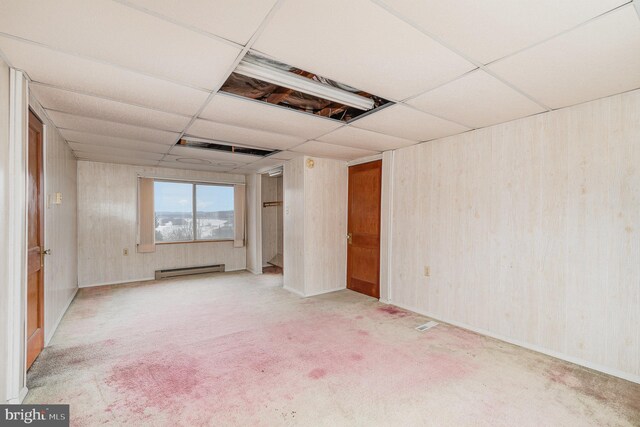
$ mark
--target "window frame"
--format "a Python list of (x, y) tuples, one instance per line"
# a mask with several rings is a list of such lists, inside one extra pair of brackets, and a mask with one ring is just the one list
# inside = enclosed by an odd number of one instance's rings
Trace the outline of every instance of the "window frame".
[[(223, 239), (197, 239), (197, 223), (196, 219), (197, 211), (196, 188), (197, 185), (228, 187), (234, 188), (236, 184), (226, 183), (218, 183), (202, 181), (184, 180), (164, 178), (153, 178), (154, 184), (157, 182), (164, 182), (180, 184), (190, 184), (192, 187), (192, 228), (193, 238), (192, 240), (170, 241), (159, 242), (154, 239), (154, 245), (161, 245), (183, 244), (202, 243), (233, 242), (235, 238)], [(234, 217), (235, 215), (235, 199), (234, 201)], [(154, 207), (154, 216), (155, 214), (155, 205)], [(235, 223), (234, 225), (234, 233), (235, 231)], [(234, 200), (235, 198), (235, 191), (234, 193)]]

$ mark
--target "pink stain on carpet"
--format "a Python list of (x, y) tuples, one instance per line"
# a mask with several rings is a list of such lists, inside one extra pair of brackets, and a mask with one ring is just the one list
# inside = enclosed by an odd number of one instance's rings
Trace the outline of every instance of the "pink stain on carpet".
[(176, 401), (193, 397), (193, 391), (200, 385), (202, 378), (199, 374), (198, 364), (199, 360), (180, 354), (158, 353), (146, 354), (144, 358), (116, 365), (113, 369), (111, 375), (105, 379), (105, 383), (114, 388), (126, 398), (124, 402), (117, 403), (108, 409), (114, 410), (114, 406), (119, 409), (125, 408), (139, 414), (143, 413), (146, 408), (166, 408)]
[(386, 305), (384, 306), (376, 308), (378, 312), (385, 313), (393, 316), (400, 317), (405, 317), (411, 314), (409, 312), (394, 306), (390, 305)]
[[(191, 346), (189, 356), (169, 349), (146, 354), (116, 365), (105, 383), (118, 395), (123, 395), (110, 408), (131, 413), (134, 419), (144, 420), (147, 416), (146, 409), (161, 408), (177, 418), (186, 400), (212, 418), (195, 418), (194, 423), (217, 423), (223, 419), (229, 422), (235, 421), (222, 414), (233, 414), (239, 404), (245, 403), (243, 417), (252, 416), (258, 421), (258, 410), (272, 402), (303, 393), (318, 384), (318, 380), (331, 378), (332, 383), (380, 396), (386, 395), (391, 386), (399, 395), (446, 382), (454, 381), (472, 373), (475, 365), (452, 354), (425, 352), (420, 340), (395, 346), (355, 327), (355, 321), (345, 316), (335, 314), (315, 313), (302, 320), (296, 319), (202, 341), (195, 346)], [(377, 374), (362, 387), (359, 379), (373, 371)]]
[(318, 368), (314, 369), (308, 374), (309, 378), (315, 379), (319, 379), (325, 376), (326, 376), (326, 371), (323, 369)]

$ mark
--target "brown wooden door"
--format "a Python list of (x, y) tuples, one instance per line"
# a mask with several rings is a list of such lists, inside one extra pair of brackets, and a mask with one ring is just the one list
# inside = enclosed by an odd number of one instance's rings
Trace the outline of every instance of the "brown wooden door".
[(28, 210), (27, 215), (28, 237), (28, 275), (27, 298), (27, 368), (29, 368), (40, 353), (44, 346), (44, 253), (43, 242), (44, 238), (43, 167), (43, 124), (30, 110), (29, 115), (28, 167)]
[(376, 298), (380, 297), (380, 228), (381, 194), (382, 160), (349, 167), (348, 209), (347, 288)]

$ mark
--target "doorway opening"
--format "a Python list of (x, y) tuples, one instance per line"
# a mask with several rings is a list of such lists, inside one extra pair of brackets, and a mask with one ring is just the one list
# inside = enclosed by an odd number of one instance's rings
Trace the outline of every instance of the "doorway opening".
[(282, 168), (263, 175), (261, 181), (261, 217), (262, 239), (262, 269), (263, 273), (282, 273), (284, 268), (283, 257), (283, 186)]

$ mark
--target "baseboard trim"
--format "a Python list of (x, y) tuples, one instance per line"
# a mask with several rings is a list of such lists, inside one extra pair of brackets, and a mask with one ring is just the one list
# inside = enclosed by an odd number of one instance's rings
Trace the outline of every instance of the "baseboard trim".
[(261, 271), (257, 271), (253, 269), (247, 268), (246, 270), (255, 275), (260, 275), (264, 273)]
[(28, 393), (29, 389), (25, 386), (20, 390), (19, 395), (18, 397), (10, 399), (5, 402), (8, 404), (22, 404)]
[(305, 297), (310, 297), (326, 294), (343, 290), (347, 289), (346, 288), (345, 286), (341, 286), (343, 287), (334, 288), (327, 290), (320, 291), (307, 294), (305, 294)]
[(632, 382), (640, 384), (640, 375), (636, 375), (605, 366), (552, 350), (533, 344), (528, 343), (500, 335), (484, 329), (475, 327), (459, 322), (450, 320), (407, 305), (400, 304), (393, 302), (384, 302), (425, 316), (433, 319), (439, 322), (445, 323), (474, 332), (530, 350), (568, 362), (578, 365), (609, 375), (614, 376)]
[(301, 292), (292, 288), (290, 288), (286, 286), (283, 285), (283, 289), (296, 295), (300, 297), (305, 298), (306, 296)]
[[(122, 284), (135, 283), (149, 281), (155, 281), (155, 275), (150, 277), (124, 280), (111, 282), (106, 282), (94, 284), (84, 285), (79, 285), (79, 288), (87, 288), (103, 286), (118, 285)], [(241, 268), (228, 269), (223, 272), (232, 272), (243, 271), (248, 270), (244, 267), (239, 267)]]
[(21, 389), (19, 396), (19, 403), (22, 404), (28, 393), (29, 389), (25, 386)]
[(330, 293), (339, 291), (344, 290), (347, 288), (345, 287), (340, 287), (322, 291), (306, 294), (294, 289), (285, 286), (282, 288), (297, 295), (303, 298), (307, 298)]
[(64, 308), (52, 327), (50, 331), (48, 331), (45, 340), (45, 347), (49, 345), (49, 343), (53, 337), (62, 319), (63, 318), (72, 302), (75, 298), (80, 288), (76, 287), (73, 293), (65, 305)]
[(103, 286), (117, 285), (130, 283), (134, 283), (146, 281), (151, 281), (155, 280), (155, 277), (146, 277), (148, 278), (131, 279), (119, 281), (107, 282), (98, 283), (86, 285), (79, 285), (79, 288), (87, 288)]

